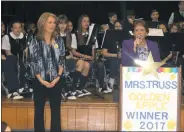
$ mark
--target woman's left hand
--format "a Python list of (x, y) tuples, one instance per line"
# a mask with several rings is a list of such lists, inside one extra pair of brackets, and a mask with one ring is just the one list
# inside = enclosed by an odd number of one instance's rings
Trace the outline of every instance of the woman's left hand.
[(72, 59), (74, 57), (70, 55), (69, 55), (65, 57), (67, 58), (65, 59)]
[(58, 77), (54, 79), (50, 84), (51, 87), (54, 87), (57, 83), (59, 81), (60, 77)]

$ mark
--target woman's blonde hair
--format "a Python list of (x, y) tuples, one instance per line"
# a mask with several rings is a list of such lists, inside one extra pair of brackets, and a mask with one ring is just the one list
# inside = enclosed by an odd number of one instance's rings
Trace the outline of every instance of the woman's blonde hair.
[[(57, 18), (55, 14), (47, 12), (43, 13), (39, 18), (37, 24), (37, 30), (38, 28), (37, 37), (39, 39), (45, 41), (44, 34), (45, 31), (44, 30), (45, 25), (49, 17), (51, 17), (55, 18), (56, 22), (56, 26), (57, 27)], [(57, 28), (56, 28), (55, 29), (55, 30), (52, 35), (51, 38), (51, 40), (56, 38), (58, 34), (57, 32)]]

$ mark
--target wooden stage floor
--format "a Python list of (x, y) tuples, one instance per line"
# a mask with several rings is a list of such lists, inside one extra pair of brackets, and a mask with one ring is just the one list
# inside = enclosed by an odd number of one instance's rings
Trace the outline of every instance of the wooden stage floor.
[[(105, 99), (97, 97), (93, 94), (93, 95), (80, 98), (75, 101), (71, 101), (69, 100), (66, 102), (62, 102), (61, 107), (61, 122), (62, 130), (82, 130), (86, 131), (90, 130), (95, 131), (116, 131), (118, 128), (118, 103), (113, 101), (113, 93), (109, 94), (103, 94), (104, 98)], [(13, 129), (24, 130), (22, 129), (30, 130), (34, 128), (34, 123), (33, 125), (34, 117), (34, 104), (32, 99), (28, 98), (26, 98), (22, 100), (12, 100), (4, 98), (2, 98), (2, 121), (6, 121)], [(45, 112), (45, 128), (48, 129), (50, 128), (50, 114), (49, 103), (46, 103)], [(182, 98), (181, 113), (181, 130), (183, 130), (184, 132), (184, 98)]]

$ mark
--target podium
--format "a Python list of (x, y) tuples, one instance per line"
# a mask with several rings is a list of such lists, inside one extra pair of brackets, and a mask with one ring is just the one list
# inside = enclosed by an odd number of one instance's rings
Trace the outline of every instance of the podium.
[(124, 67), (123, 68), (121, 64), (120, 76), (121, 82), (120, 80), (119, 116), (119, 131), (180, 131), (180, 113), (181, 107), (180, 109), (181, 101), (181, 67), (161, 67), (157, 69), (157, 77), (151, 74), (143, 75), (143, 67)]

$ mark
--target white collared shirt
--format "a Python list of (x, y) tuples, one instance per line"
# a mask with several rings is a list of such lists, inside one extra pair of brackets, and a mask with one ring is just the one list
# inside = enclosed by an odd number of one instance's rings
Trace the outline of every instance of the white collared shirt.
[[(71, 48), (77, 49), (77, 41), (76, 36), (73, 32), (71, 35), (72, 38), (71, 43)], [(62, 37), (65, 37), (66, 35), (66, 33), (60, 33), (61, 38)]]
[(89, 35), (89, 33), (87, 32), (83, 33), (81, 34), (83, 35)]
[[(71, 40), (71, 47), (75, 49), (77, 49), (76, 45), (77, 47), (77, 42), (76, 37), (74, 33), (72, 33), (71, 36), (72, 37)], [(66, 33), (60, 33), (61, 38), (62, 37), (66, 37)]]
[(66, 33), (61, 33), (60, 31), (60, 36), (63, 37), (67, 36), (66, 35)]
[(114, 23), (110, 21), (109, 22), (114, 25)]
[[(5, 35), (2, 39), (2, 49), (7, 50), (11, 50), (11, 46), (9, 40), (9, 36), (7, 35)], [(20, 33), (20, 35), (18, 37), (13, 34), (13, 32), (10, 32), (10, 35), (13, 39), (22, 39), (24, 37), (23, 33)]]
[[(173, 12), (170, 17), (169, 20), (168, 25), (173, 24), (174, 20), (174, 12)], [(184, 18), (184, 11), (179, 11), (179, 12)]]
[(76, 49), (77, 49), (77, 41), (76, 36), (73, 32), (71, 35), (72, 36), (71, 47), (71, 48)]
[[(77, 49), (77, 42), (76, 35), (74, 34), (72, 34), (72, 37), (71, 48)], [(98, 48), (98, 43), (96, 39), (95, 46), (94, 44), (93, 48)], [(89, 33), (87, 31), (86, 33), (82, 33), (82, 35), (88, 35)]]

